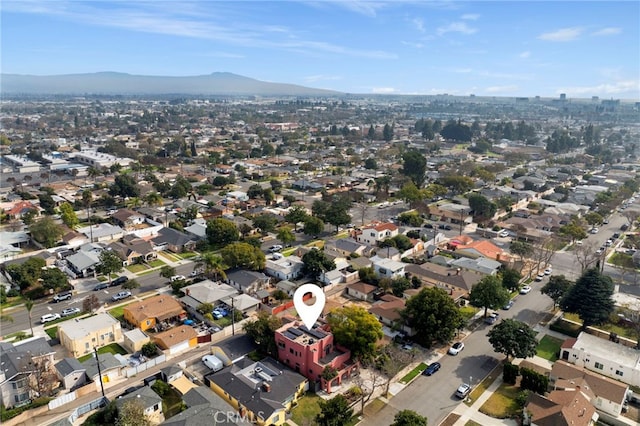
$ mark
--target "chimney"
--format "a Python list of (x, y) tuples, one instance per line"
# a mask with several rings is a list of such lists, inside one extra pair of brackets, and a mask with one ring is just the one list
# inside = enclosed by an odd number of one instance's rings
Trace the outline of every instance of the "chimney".
[(188, 289), (185, 289), (185, 292), (188, 297), (190, 294), (190, 289), (186, 288)]
[(270, 392), (271, 388), (270, 384), (265, 382), (262, 385), (262, 390), (265, 392)]

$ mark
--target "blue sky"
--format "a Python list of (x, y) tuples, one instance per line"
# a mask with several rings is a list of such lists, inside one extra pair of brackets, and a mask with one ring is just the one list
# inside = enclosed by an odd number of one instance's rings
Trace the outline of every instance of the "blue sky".
[(1, 70), (5, 73), (44, 75), (113, 71), (135, 74), (182, 76), (229, 72), (265, 81), (289, 83), (353, 93), (434, 94), (555, 97), (564, 92), (571, 98), (598, 96), (602, 98), (640, 99), (640, 2), (554, 1), (465, 2), (453, 1), (245, 1), (126, 1), (2, 0), (1, 5)]

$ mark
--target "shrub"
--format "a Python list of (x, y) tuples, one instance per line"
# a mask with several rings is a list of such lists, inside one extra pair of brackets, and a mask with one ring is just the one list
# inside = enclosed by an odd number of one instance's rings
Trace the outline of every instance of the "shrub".
[(157, 355), (157, 347), (155, 343), (153, 342), (149, 342), (145, 344), (142, 347), (141, 351), (144, 356), (149, 358), (153, 357)]
[(513, 385), (515, 385), (517, 378), (519, 374), (519, 367), (510, 363), (508, 363), (504, 365), (503, 374), (503, 381), (508, 384)]
[(163, 397), (171, 391), (171, 387), (166, 383), (165, 382), (157, 379), (151, 387), (160, 397)]
[(531, 393), (531, 391), (529, 390), (523, 390), (519, 392), (518, 393), (515, 399), (515, 400), (519, 407), (524, 407), (525, 404), (527, 399)]

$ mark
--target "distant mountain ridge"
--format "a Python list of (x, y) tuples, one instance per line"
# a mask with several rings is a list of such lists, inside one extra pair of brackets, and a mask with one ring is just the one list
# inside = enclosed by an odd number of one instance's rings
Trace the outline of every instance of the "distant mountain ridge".
[(49, 95), (152, 95), (175, 94), (193, 95), (262, 96), (325, 96), (340, 95), (342, 92), (312, 88), (291, 84), (265, 82), (247, 77), (227, 72), (215, 72), (208, 75), (175, 77), (135, 75), (116, 72), (98, 72), (94, 73), (42, 76), (13, 74), (0, 74), (0, 94)]

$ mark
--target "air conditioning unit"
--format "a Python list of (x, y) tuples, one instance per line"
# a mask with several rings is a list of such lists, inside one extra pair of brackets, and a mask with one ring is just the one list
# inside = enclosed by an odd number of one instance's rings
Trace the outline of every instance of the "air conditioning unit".
[(260, 373), (262, 370), (262, 368), (260, 367), (256, 367), (255, 369), (255, 373)]

